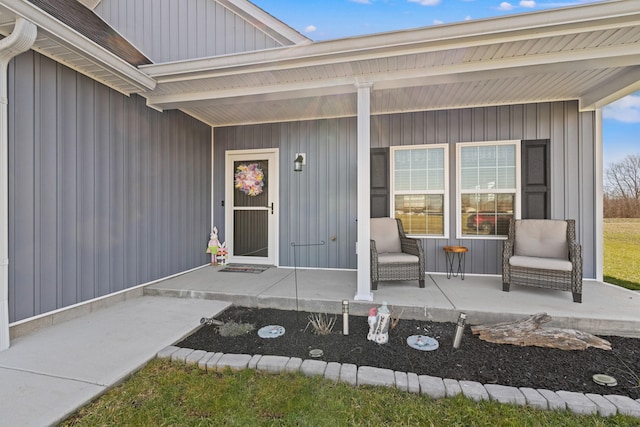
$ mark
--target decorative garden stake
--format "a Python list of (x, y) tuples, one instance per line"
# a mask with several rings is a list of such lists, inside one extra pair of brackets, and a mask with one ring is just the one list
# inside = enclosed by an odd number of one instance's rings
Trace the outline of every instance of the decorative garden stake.
[(347, 300), (343, 300), (342, 302), (343, 324), (343, 335), (349, 335), (349, 301)]
[(374, 334), (375, 328), (377, 321), (377, 308), (375, 307), (371, 307), (368, 314), (368, 319), (369, 331), (367, 337), (368, 340), (373, 341), (374, 339)]
[(220, 265), (226, 265), (227, 262), (228, 250), (226, 247), (226, 243), (221, 243), (223, 244), (220, 244), (217, 250), (217, 254), (216, 259), (217, 257), (217, 263)]
[(206, 252), (211, 254), (211, 265), (213, 266), (217, 265), (217, 254), (220, 243), (218, 239), (218, 232), (217, 227), (214, 227), (210, 234), (210, 240), (209, 240)]
[(373, 308), (369, 310), (368, 322), (370, 329), (367, 337), (369, 341), (373, 341), (379, 344), (385, 344), (388, 342), (389, 334), (388, 334), (390, 314), (386, 301), (385, 301), (379, 309)]
[(458, 349), (460, 345), (463, 334), (465, 323), (466, 318), (466, 314), (464, 313), (460, 313), (458, 318), (455, 335), (453, 343), (453, 348)]

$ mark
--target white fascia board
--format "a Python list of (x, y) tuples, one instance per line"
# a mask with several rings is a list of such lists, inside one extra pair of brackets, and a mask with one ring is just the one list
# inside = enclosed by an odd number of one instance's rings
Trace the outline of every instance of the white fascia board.
[[(589, 93), (583, 95), (580, 100), (580, 111), (591, 111), (605, 106), (637, 91), (640, 90), (640, 66), (636, 66), (612, 78), (606, 83), (599, 86)], [(639, 60), (636, 64), (640, 64)]]
[(403, 55), (524, 40), (640, 25), (640, 11), (635, 0), (620, 0), (609, 2), (510, 16), (388, 33), (319, 42), (308, 45), (285, 47), (185, 61), (140, 66), (148, 74), (162, 81), (170, 81), (190, 78), (201, 78), (202, 74), (215, 76), (232, 74), (242, 71), (260, 71), (276, 67), (281, 70), (298, 67), (302, 64), (309, 66)]
[[(630, 66), (640, 63), (640, 45), (636, 54), (629, 54), (629, 48), (615, 46), (606, 48), (580, 51), (573, 55), (558, 53), (552, 53), (491, 61), (491, 62), (457, 64), (431, 68), (374, 74), (367, 76), (374, 84), (375, 90), (396, 89), (405, 87), (457, 82), (514, 77), (539, 74), (571, 72), (580, 69), (601, 69)], [(149, 104), (164, 108), (178, 108), (180, 103), (248, 96), (270, 94), (274, 100), (349, 93), (353, 93), (354, 76), (336, 79), (317, 80), (269, 85), (261, 85), (223, 90), (214, 90), (168, 94), (146, 94)]]
[(240, 88), (191, 92), (166, 95), (160, 95), (146, 94), (147, 102), (150, 106), (154, 105), (166, 109), (183, 107), (185, 103), (196, 106), (200, 101), (205, 103), (210, 100), (236, 99), (242, 97), (260, 96), (262, 101), (273, 101), (297, 99), (302, 98), (355, 93), (354, 78), (345, 78), (320, 81), (292, 83), (280, 85), (264, 86), (256, 86), (248, 88)]
[(100, 66), (106, 68), (142, 91), (155, 89), (156, 81), (145, 73), (120, 58), (53, 17), (26, 0), (3, 0), (2, 5), (13, 13), (30, 21), (59, 41), (67, 45), (74, 51)]
[[(253, 24), (260, 23), (264, 24), (267, 28), (262, 30), (279, 42), (288, 41), (298, 45), (311, 43), (312, 41), (265, 11), (246, 0), (215, 0), (221, 5), (234, 12), (239, 14), (245, 19)], [(274, 32), (277, 34), (272, 34)]]

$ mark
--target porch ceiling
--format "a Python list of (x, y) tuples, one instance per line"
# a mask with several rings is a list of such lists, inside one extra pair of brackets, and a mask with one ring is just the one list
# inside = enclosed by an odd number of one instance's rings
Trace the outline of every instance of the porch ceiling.
[(214, 126), (348, 116), (356, 115), (356, 82), (366, 81), (373, 82), (371, 109), (373, 114), (567, 100), (579, 100), (582, 111), (598, 108), (640, 89), (640, 12), (636, 0), (618, 0), (583, 6), (413, 30), (336, 40), (227, 56), (172, 63), (141, 66), (141, 70), (157, 80), (156, 89), (143, 93), (149, 105), (161, 109), (180, 109)]

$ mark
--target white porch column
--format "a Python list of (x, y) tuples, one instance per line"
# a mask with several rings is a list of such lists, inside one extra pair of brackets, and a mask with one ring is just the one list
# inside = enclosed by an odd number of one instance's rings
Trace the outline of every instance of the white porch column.
[(604, 244), (604, 240), (603, 235), (604, 231), (603, 210), (603, 197), (604, 193), (603, 184), (603, 123), (602, 108), (597, 108), (595, 114), (596, 118), (595, 129), (595, 217), (595, 250), (596, 260), (595, 264), (596, 268), (596, 280), (602, 282), (603, 280), (604, 254), (603, 248)]
[(370, 98), (372, 82), (365, 82), (357, 81), (356, 85), (357, 89), (357, 245), (357, 292), (353, 300), (373, 301), (373, 296), (370, 289), (370, 127)]
[(7, 72), (9, 63), (12, 58), (29, 49), (34, 43), (38, 28), (32, 23), (21, 18), (17, 18), (13, 32), (7, 37), (0, 41), (0, 351), (7, 349), (10, 345), (9, 326), (8, 293), (8, 267), (9, 263), (8, 254), (8, 79)]

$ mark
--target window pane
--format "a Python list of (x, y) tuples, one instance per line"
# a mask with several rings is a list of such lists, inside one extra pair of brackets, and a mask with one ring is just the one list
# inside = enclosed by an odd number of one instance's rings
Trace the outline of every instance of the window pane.
[(423, 191), (427, 189), (427, 169), (415, 169), (415, 168), (411, 170), (411, 190), (416, 191)]
[(461, 159), (460, 174), (460, 184), (463, 191), (482, 189), (484, 190), (501, 189), (515, 189), (516, 185), (516, 148), (514, 144), (507, 145), (495, 145), (469, 146), (461, 147), (460, 154)]
[(508, 226), (510, 218), (514, 216), (514, 210), (515, 194), (463, 194), (461, 197), (461, 204), (462, 232), (463, 236), (506, 236), (508, 232)]
[(461, 180), (460, 185), (462, 190), (473, 190), (477, 189), (477, 184), (478, 180), (477, 173), (477, 169), (463, 169), (460, 171), (461, 175)]
[(496, 146), (478, 146), (478, 167), (495, 167), (496, 163)]
[(444, 174), (442, 170), (429, 170), (427, 177), (427, 190), (444, 190), (445, 183)]
[(498, 166), (515, 166), (515, 162), (516, 152), (514, 145), (501, 145), (497, 147), (498, 151)]
[(409, 151), (411, 154), (411, 168), (426, 168), (427, 162), (427, 154), (426, 149), (414, 149)]
[(476, 168), (478, 161), (478, 147), (462, 147), (461, 151), (460, 168)]
[(411, 179), (409, 170), (400, 170), (396, 169), (394, 175), (394, 189), (397, 191), (405, 191), (410, 190)]
[(428, 149), (428, 165), (429, 169), (444, 169), (444, 148), (436, 148), (434, 149)]
[[(395, 209), (394, 216), (402, 220), (406, 233), (414, 235), (433, 235), (440, 236), (444, 235), (444, 196), (446, 182), (445, 169), (445, 147), (441, 146), (428, 147), (424, 146), (419, 148), (393, 150), (394, 178), (393, 191), (397, 193), (393, 195)], [(399, 191), (412, 193), (410, 194), (397, 195)], [(425, 194), (428, 192), (437, 192), (442, 194)]]
[(411, 162), (410, 151), (408, 150), (398, 150), (394, 152), (395, 170), (402, 170), (402, 169), (406, 170), (410, 169)]
[(395, 195), (395, 217), (401, 220), (406, 233), (413, 235), (444, 235), (444, 195)]
[(515, 165), (510, 167), (500, 167), (497, 171), (497, 183), (496, 188), (502, 189), (506, 189), (515, 188), (516, 184), (515, 179)]
[(477, 184), (479, 189), (492, 189), (496, 188), (496, 172), (495, 168), (480, 168), (478, 171), (478, 180)]

